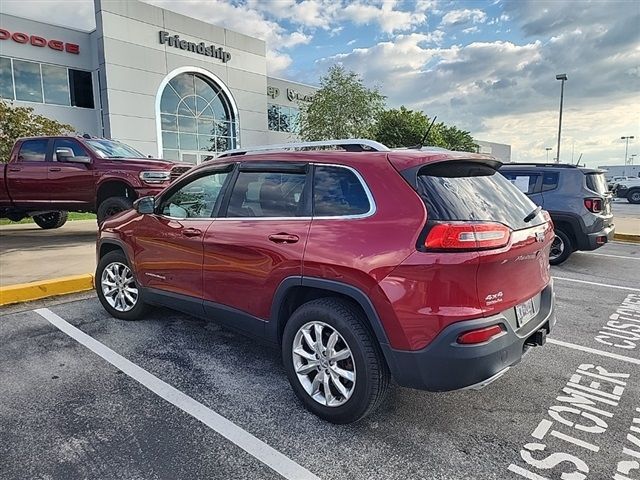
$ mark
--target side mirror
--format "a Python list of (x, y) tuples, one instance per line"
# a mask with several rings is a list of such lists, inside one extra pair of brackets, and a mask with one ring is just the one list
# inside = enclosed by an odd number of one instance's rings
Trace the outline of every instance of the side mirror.
[(155, 207), (155, 198), (152, 196), (146, 196), (141, 198), (140, 198), (133, 203), (133, 206), (138, 213), (143, 214), (150, 214), (154, 213)]
[(58, 162), (78, 163), (85, 164), (90, 164), (91, 160), (88, 156), (75, 156), (73, 151), (71, 148), (61, 147), (56, 149), (56, 158)]

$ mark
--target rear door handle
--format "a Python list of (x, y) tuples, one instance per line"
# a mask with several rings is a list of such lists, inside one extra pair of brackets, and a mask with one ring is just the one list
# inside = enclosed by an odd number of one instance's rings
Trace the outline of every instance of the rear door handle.
[(285, 233), (277, 233), (279, 234), (273, 234), (268, 236), (269, 240), (275, 243), (295, 243), (299, 241), (299, 237), (296, 235), (289, 234)]
[(192, 228), (187, 228), (183, 230), (182, 234), (187, 237), (195, 237), (200, 236), (202, 235), (202, 231), (198, 229)]
[(13, 167), (9, 168), (9, 171), (14, 172), (20, 172), (21, 170), (21, 168), (16, 167)]
[(61, 168), (59, 167), (53, 167), (49, 168), (49, 171), (52, 172), (57, 172), (61, 171)]

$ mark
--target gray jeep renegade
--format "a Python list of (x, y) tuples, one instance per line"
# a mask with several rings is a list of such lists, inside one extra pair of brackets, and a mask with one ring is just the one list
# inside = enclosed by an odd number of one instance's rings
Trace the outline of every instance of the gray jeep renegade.
[(534, 202), (549, 212), (554, 224), (556, 236), (551, 248), (550, 262), (553, 266), (562, 263), (576, 250), (595, 250), (613, 239), (614, 231), (612, 208), (612, 195), (609, 193), (604, 171), (565, 164), (518, 164), (504, 164), (500, 169), (500, 173), (508, 179)]

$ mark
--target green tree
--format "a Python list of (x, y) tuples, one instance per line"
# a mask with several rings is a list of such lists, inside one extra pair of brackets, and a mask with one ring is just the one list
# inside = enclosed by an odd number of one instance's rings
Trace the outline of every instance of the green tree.
[(365, 86), (360, 76), (354, 72), (346, 70), (343, 66), (335, 65), (330, 68), (327, 73), (320, 81), (320, 88), (313, 96), (312, 101), (305, 105), (301, 105), (300, 124), (301, 137), (308, 141), (334, 139), (357, 138), (372, 138), (376, 120), (385, 107), (385, 98), (377, 88), (370, 89)]
[(385, 110), (378, 116), (374, 131), (374, 139), (390, 147), (407, 147), (416, 145), (420, 143), (430, 123), (428, 117), (422, 112), (410, 110), (402, 106), (398, 109), (393, 109)]
[(472, 137), (468, 131), (461, 130), (454, 126), (447, 126), (443, 123), (435, 124), (433, 130), (437, 130), (434, 136), (438, 142), (437, 146), (457, 151), (477, 152), (479, 146), (474, 141)]
[(43, 136), (62, 135), (75, 131), (73, 127), (34, 113), (34, 109), (30, 107), (17, 107), (4, 100), (0, 100), (0, 162), (8, 162), (13, 145), (18, 138), (23, 137), (45, 135)]

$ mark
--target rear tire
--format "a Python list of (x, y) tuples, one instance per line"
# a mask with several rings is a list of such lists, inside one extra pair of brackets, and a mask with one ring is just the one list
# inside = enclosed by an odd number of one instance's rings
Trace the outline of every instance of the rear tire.
[(103, 223), (106, 219), (119, 213), (128, 210), (132, 208), (133, 202), (130, 198), (124, 197), (107, 197), (99, 206), (97, 212), (97, 220), (99, 224)]
[(136, 280), (132, 269), (123, 251), (117, 250), (108, 253), (101, 258), (98, 264), (95, 277), (96, 291), (99, 299), (104, 308), (111, 316), (124, 320), (140, 320), (148, 310), (148, 306), (144, 301), (144, 294)]
[(640, 189), (637, 189), (630, 191), (627, 196), (627, 199), (629, 203), (634, 204), (640, 204)]
[(566, 261), (574, 250), (572, 242), (569, 236), (561, 230), (557, 229), (555, 231), (555, 237), (552, 244), (550, 254), (550, 265), (558, 265)]
[[(282, 344), (282, 353), (285, 370), (294, 392), (308, 410), (327, 421), (338, 424), (352, 423), (373, 412), (383, 401), (389, 385), (390, 374), (375, 336), (367, 329), (362, 313), (350, 303), (338, 298), (322, 298), (305, 303), (294, 312), (285, 326)], [(315, 343), (320, 330), (320, 344)], [(328, 386), (329, 394), (325, 394)]]
[(68, 217), (68, 211), (52, 211), (40, 215), (36, 215), (32, 217), (34, 221), (40, 228), (45, 229), (54, 229), (59, 228), (64, 225), (67, 221)]

